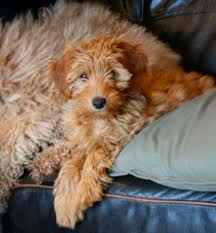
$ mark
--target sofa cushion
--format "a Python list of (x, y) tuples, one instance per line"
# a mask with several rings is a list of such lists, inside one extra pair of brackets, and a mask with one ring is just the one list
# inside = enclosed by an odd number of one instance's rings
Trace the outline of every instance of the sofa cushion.
[(140, 178), (152, 180), (161, 184), (177, 188), (204, 191), (216, 191), (216, 130), (216, 91), (212, 90), (202, 96), (198, 97), (176, 110), (161, 118), (140, 132), (122, 151), (118, 157), (117, 162), (111, 173), (112, 176), (118, 176), (130, 174)]
[(142, 180), (131, 176), (116, 178), (107, 192), (102, 202), (97, 203), (86, 211), (86, 215), (83, 222), (77, 225), (74, 231), (64, 228), (59, 228), (56, 224), (53, 202), (52, 186), (43, 186), (21, 185), (17, 186), (10, 197), (8, 212), (3, 219), (3, 232), (6, 233), (139, 233), (143, 232), (148, 233), (174, 233), (191, 232), (202, 233), (206, 232), (211, 233), (215, 233), (216, 219), (216, 193), (212, 192), (199, 192), (178, 190), (159, 185), (155, 183)]

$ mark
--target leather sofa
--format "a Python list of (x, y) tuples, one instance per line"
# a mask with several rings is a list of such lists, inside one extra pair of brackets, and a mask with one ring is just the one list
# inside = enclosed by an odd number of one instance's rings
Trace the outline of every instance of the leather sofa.
[[(143, 180), (130, 176), (115, 178), (112, 185), (107, 192), (103, 201), (96, 204), (87, 211), (85, 220), (77, 226), (75, 230), (71, 230), (58, 227), (55, 222), (55, 216), (53, 208), (52, 181), (39, 186), (26, 182), (17, 186), (14, 190), (10, 199), (8, 211), (2, 218), (3, 233), (64, 233), (68, 232), (81, 233), (181, 233), (216, 233), (216, 192), (198, 192), (186, 190), (179, 190), (163, 186), (149, 181)], [(216, 1), (212, 0), (124, 0), (104, 0), (104, 4), (110, 4), (113, 9), (119, 11), (127, 18), (145, 26), (156, 34), (164, 41), (169, 43), (171, 47), (183, 56), (183, 64), (186, 69), (193, 69), (206, 73), (216, 75), (216, 61), (215, 57), (216, 51)], [(0, 7), (0, 14), (8, 16), (4, 20), (10, 19), (16, 13)], [(29, 7), (34, 7), (35, 9), (39, 6), (32, 3), (36, 1), (26, 1)], [(41, 6), (47, 4), (47, 1), (40, 1)]]

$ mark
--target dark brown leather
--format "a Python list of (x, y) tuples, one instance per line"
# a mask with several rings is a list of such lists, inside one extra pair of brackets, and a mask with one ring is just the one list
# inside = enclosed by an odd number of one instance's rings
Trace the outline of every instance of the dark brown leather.
[(164, 1), (160, 0), (152, 0), (148, 6), (149, 12), (148, 21), (153, 31), (157, 33), (163, 40), (168, 42), (175, 50), (183, 56), (184, 60), (184, 64), (186, 68), (197, 70), (202, 72), (216, 75), (216, 5), (216, 1), (212, 0), (204, 0), (206, 1), (198, 0), (168, 0)]
[(20, 14), (25, 13), (29, 10), (30, 10), (36, 15), (39, 8), (43, 6), (47, 6), (55, 2), (57, 0), (35, 0), (37, 1), (29, 0), (8, 0), (6, 1), (0, 1), (0, 18), (4, 20), (4, 21), (8, 20), (12, 20), (15, 16)]
[(146, 26), (152, 31), (159, 36), (160, 39), (168, 43), (177, 52), (182, 55), (185, 68), (199, 71), (210, 74), (216, 75), (216, 42), (215, 44), (216, 36), (216, 1), (212, 0), (135, 0), (137, 1), (129, 0), (108, 0), (105, 2), (110, 2), (113, 8), (114, 9), (122, 13), (123, 16), (138, 23)]
[(124, 17), (139, 24), (142, 24), (144, 21), (144, 16), (145, 14), (144, 9), (145, 11), (144, 3), (145, 5), (147, 1), (143, 0), (135, 0), (137, 1), (131, 0), (103, 0), (103, 2), (112, 7), (112, 9), (116, 11), (121, 13)]

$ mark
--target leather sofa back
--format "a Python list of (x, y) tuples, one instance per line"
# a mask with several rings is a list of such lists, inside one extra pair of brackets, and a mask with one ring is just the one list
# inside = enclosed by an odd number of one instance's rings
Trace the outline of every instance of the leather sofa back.
[(124, 16), (140, 24), (147, 26), (152, 31), (160, 37), (160, 39), (166, 42), (183, 57), (183, 64), (185, 68), (197, 70), (206, 73), (216, 75), (216, 1), (212, 0), (166, 0), (139, 0), (135, 1), (131, 0), (121, 0), (117, 1), (113, 0), (106, 0), (113, 4), (113, 8), (123, 13)]
[[(215, 37), (216, 31), (216, 1), (212, 0), (150, 0), (100, 0), (87, 0), (90, 1), (96, 1), (108, 4), (110, 6), (115, 10), (122, 13), (125, 17), (135, 22), (146, 26), (163, 40), (171, 45), (171, 47), (183, 56), (183, 64), (186, 68), (200, 71), (206, 73), (216, 75), (216, 60), (215, 62), (216, 46)], [(4, 17), (4, 19), (10, 19), (17, 13), (25, 12), (28, 9), (32, 9), (35, 13), (39, 7), (46, 6), (55, 2), (57, 0), (40, 0), (36, 1), (28, 0), (9, 0), (0, 2), (0, 17)], [(72, 1), (87, 1), (85, 0), (69, 0)]]

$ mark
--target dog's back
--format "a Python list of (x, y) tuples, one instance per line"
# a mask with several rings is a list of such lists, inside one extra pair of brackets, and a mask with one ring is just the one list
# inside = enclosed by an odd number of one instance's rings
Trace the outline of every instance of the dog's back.
[(114, 37), (119, 36), (131, 40), (135, 39), (142, 44), (148, 56), (149, 66), (156, 67), (161, 69), (178, 65), (179, 57), (170, 50), (163, 44), (154, 39), (152, 35), (145, 32), (145, 29), (136, 25), (132, 25), (128, 22), (121, 19), (102, 6), (91, 4), (67, 3), (60, 1), (50, 10), (44, 8), (39, 15), (39, 19), (34, 20), (31, 14), (17, 18), (11, 23), (4, 25), (0, 24), (0, 85), (1, 95), (21, 94), (36, 95), (42, 93), (47, 96), (55, 90), (50, 79), (50, 62), (62, 53), (63, 53), (66, 42), (73, 43), (77, 43), (81, 41), (87, 41), (95, 37), (102, 35), (110, 35)]

